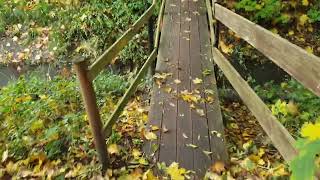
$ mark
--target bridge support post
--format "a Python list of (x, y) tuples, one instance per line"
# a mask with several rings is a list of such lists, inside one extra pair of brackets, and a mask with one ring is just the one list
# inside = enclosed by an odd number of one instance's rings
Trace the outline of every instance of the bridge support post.
[(96, 100), (96, 96), (94, 90), (92, 82), (89, 78), (88, 73), (88, 67), (86, 61), (82, 59), (75, 62), (74, 63), (74, 69), (76, 72), (80, 85), (81, 92), (85, 107), (88, 117), (91, 130), (93, 135), (94, 143), (95, 147), (97, 151), (99, 160), (102, 165), (102, 170), (104, 173), (108, 166), (108, 158), (105, 139), (103, 131), (102, 124)]
[[(149, 52), (151, 53), (153, 51), (154, 47), (154, 18), (155, 17), (151, 16), (148, 21), (148, 28), (149, 44)], [(149, 70), (148, 69), (148, 74), (151, 78), (154, 75), (155, 71), (155, 67), (156, 63), (155, 62), (151, 64)]]

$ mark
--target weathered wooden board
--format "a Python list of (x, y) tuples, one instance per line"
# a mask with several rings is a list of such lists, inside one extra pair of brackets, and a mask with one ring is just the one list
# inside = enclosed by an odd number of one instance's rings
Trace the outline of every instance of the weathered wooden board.
[[(214, 83), (207, 83), (215, 80), (214, 74), (209, 78), (202, 78), (202, 66), (209, 66), (213, 68), (213, 64), (208, 60), (210, 59), (202, 55), (203, 52), (209, 54), (211, 50), (207, 18), (205, 10), (205, 4), (200, 7), (202, 1), (184, 0), (168, 0), (166, 4), (165, 13), (159, 51), (157, 69), (157, 73), (172, 73), (172, 76), (167, 78), (165, 84), (161, 85), (160, 89), (154, 88), (151, 108), (149, 113), (150, 123), (159, 126), (163, 129), (167, 129), (167, 132), (162, 132), (159, 137), (159, 156), (158, 161), (165, 162), (169, 166), (173, 161), (178, 162), (180, 166), (190, 170), (195, 170), (196, 175), (191, 178), (197, 179), (201, 179), (212, 163), (212, 159), (217, 160), (226, 159), (226, 153), (222, 151), (225, 147), (220, 137), (220, 144), (215, 144), (215, 139), (210, 143), (212, 137), (208, 137), (211, 131), (219, 129), (223, 136), (223, 127), (221, 113), (218, 99), (213, 104), (208, 105), (203, 100), (206, 96), (204, 92), (206, 88), (216, 88)], [(197, 109), (191, 109), (191, 103), (187, 102), (181, 98), (181, 91), (185, 90), (195, 93), (197, 89), (202, 98), (201, 102), (194, 104)], [(197, 78), (204, 79), (204, 83), (195, 84), (192, 80)], [(212, 151), (214, 155), (206, 155), (205, 151), (209, 152)], [(195, 110), (203, 110), (204, 115), (200, 113)], [(213, 99), (217, 99), (217, 94), (213, 94)], [(161, 102), (162, 106), (156, 104), (157, 100)], [(216, 123), (220, 127), (213, 127)], [(192, 144), (198, 147), (193, 149)]]
[(286, 161), (290, 161), (297, 155), (298, 151), (294, 148), (294, 144), (295, 140), (293, 138), (289, 133), (278, 120), (274, 117), (269, 109), (259, 97), (251, 88), (248, 84), (234, 68), (230, 63), (216, 47), (212, 50), (215, 63), (217, 64), (224, 73), (224, 74), (228, 79), (243, 101), (248, 107), (257, 119), (264, 130), (270, 138), (274, 145), (279, 151)]
[[(172, 73), (172, 76), (167, 78), (166, 82), (162, 88), (171, 88), (172, 92), (177, 91), (177, 86), (173, 81), (178, 78), (177, 68), (179, 57), (179, 53), (176, 52), (179, 48), (179, 38), (178, 40), (180, 29), (180, 18), (179, 14), (180, 10), (180, 5), (177, 1), (177, 7), (171, 6), (170, 4), (174, 3), (174, 0), (167, 0), (166, 6), (166, 10), (172, 13), (165, 13), (165, 23), (163, 29), (163, 35), (167, 37), (162, 39), (165, 41), (160, 42), (160, 47), (163, 47), (163, 49), (159, 51), (159, 56), (164, 62), (163, 66), (167, 67), (163, 72)], [(169, 164), (176, 161), (177, 153), (177, 139), (176, 135), (177, 127), (176, 129), (177, 107), (177, 100), (173, 93), (169, 93), (165, 92), (165, 97), (163, 113), (162, 128), (169, 130), (166, 132), (161, 134), (160, 149), (159, 161)]]
[(317, 95), (320, 96), (320, 58), (312, 54), (310, 54), (303, 49), (291, 43), (285, 39), (271, 32), (235, 13), (229, 10), (218, 4), (215, 4), (215, 17), (222, 23), (228, 27), (253, 46), (260, 51), (266, 56), (300, 82), (307, 88), (309, 89)]
[[(187, 147), (187, 144), (192, 144), (192, 132), (193, 134), (192, 128), (191, 111), (188, 103), (179, 98), (178, 101), (178, 107), (177, 128), (177, 161), (180, 163), (181, 167), (184, 167), (188, 169), (193, 169), (193, 149)], [(179, 59), (178, 68), (177, 68), (179, 75), (179, 79), (181, 82), (178, 86), (178, 95), (180, 92), (185, 90), (190, 91), (190, 33), (188, 33), (190, 30), (190, 20), (189, 1), (185, 1), (181, 1), (180, 20), (181, 22), (180, 27), (181, 27), (179, 36), (180, 46), (178, 51), (180, 55)], [(184, 135), (188, 137), (189, 138), (185, 138)]]
[[(193, 150), (194, 165), (194, 169), (196, 173), (196, 179), (202, 178), (205, 174), (206, 170), (210, 167), (211, 163), (211, 156), (204, 153), (205, 151), (210, 152), (209, 134), (208, 123), (206, 115), (206, 102), (200, 102), (197, 104), (195, 104), (196, 108), (191, 110), (191, 117), (193, 133), (192, 140), (194, 145), (199, 147)], [(208, 28), (205, 29), (201, 29), (199, 21), (206, 21), (206, 16), (199, 13), (200, 1), (190, 1), (190, 16), (191, 20), (190, 25), (190, 62), (191, 92), (199, 91), (202, 99), (205, 100), (205, 90), (204, 83), (197, 84), (192, 81), (198, 79), (203, 80), (202, 73), (201, 54), (201, 50), (200, 33), (204, 34), (208, 33)], [(207, 37), (206, 41), (201, 43), (209, 43), (209, 37)], [(203, 115), (201, 114), (203, 110)]]
[[(211, 47), (213, 47), (213, 43), (209, 41), (210, 35), (214, 35), (213, 28), (210, 29), (210, 32), (208, 32), (208, 23), (206, 19), (201, 18), (199, 24), (200, 22), (200, 32), (204, 32), (200, 34), (201, 46), (201, 57), (202, 71), (205, 72), (205, 71), (210, 72), (210, 75), (204, 75), (204, 81), (205, 89), (214, 91), (213, 94), (206, 93), (206, 98), (211, 97), (215, 98), (213, 104), (207, 103), (206, 105), (206, 109), (209, 129), (210, 145), (212, 153), (212, 161), (218, 161), (227, 162), (229, 159), (225, 143), (224, 129), (223, 120), (221, 112), (217, 86), (216, 84), (215, 71), (213, 64), (213, 59), (211, 51)], [(206, 7), (205, 2), (201, 2), (201, 7)]]

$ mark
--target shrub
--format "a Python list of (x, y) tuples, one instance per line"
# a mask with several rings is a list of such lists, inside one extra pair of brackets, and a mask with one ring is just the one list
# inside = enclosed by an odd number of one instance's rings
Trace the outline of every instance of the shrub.
[[(16, 160), (20, 160), (32, 155), (45, 152), (48, 158), (53, 159), (57, 159), (61, 158), (67, 153), (70, 146), (77, 147), (81, 144), (82, 148), (86, 147), (85, 151), (91, 150), (91, 141), (83, 139), (84, 134), (88, 135), (90, 133), (87, 127), (88, 123), (85, 117), (82, 101), (80, 97), (78, 84), (75, 78), (68, 79), (60, 77), (49, 80), (41, 78), (36, 75), (22, 76), (17, 82), (13, 82), (0, 90), (0, 155), (6, 150), (10, 151), (10, 156)], [(98, 77), (95, 83), (97, 90), (97, 96), (101, 98), (107, 94), (119, 95), (123, 94), (127, 85), (125, 79), (109, 72), (106, 72)]]

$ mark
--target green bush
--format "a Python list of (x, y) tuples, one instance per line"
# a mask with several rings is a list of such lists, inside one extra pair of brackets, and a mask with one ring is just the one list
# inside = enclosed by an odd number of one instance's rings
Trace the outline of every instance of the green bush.
[(315, 95), (295, 80), (291, 80), (280, 85), (271, 82), (263, 86), (257, 86), (256, 89), (257, 92), (260, 97), (264, 97), (271, 108), (273, 113), (287, 128), (291, 129), (295, 136), (299, 136), (298, 131), (304, 123), (309, 122), (316, 122), (320, 117), (320, 98)]
[(235, 8), (238, 10), (244, 10), (244, 12), (253, 12), (254, 16), (253, 14), (250, 19), (256, 22), (272, 22), (284, 24), (288, 23), (290, 19), (290, 17), (286, 15), (281, 13), (282, 9), (282, 1), (280, 0), (264, 0), (260, 1), (252, 0), (240, 0), (240, 1), (236, 3)]
[[(135, 1), (125, 0), (117, 0), (113, 1), (109, 0), (88, 0), (72, 5), (63, 4), (50, 1), (30, 1), (26, 0), (12, 1), (0, 0), (0, 33), (12, 26), (19, 24), (23, 25), (22, 31), (28, 31), (30, 38), (37, 34), (33, 31), (39, 27), (47, 27), (51, 28), (49, 36), (49, 49), (54, 51), (59, 60), (63, 62), (70, 59), (70, 56), (75, 49), (83, 44), (90, 42), (94, 39), (95, 41), (95, 47), (90, 49), (95, 53), (84, 54), (90, 56), (100, 54), (127, 30), (129, 26), (133, 24), (148, 7), (150, 2), (142, 0)], [(142, 56), (137, 56), (136, 59), (142, 59)], [(134, 42), (137, 46), (143, 44)], [(125, 59), (129, 61), (131, 58)], [(80, 53), (87, 53), (85, 52), (77, 52)]]
[(320, 8), (313, 8), (309, 10), (308, 13), (308, 17), (309, 17), (311, 22), (313, 23), (316, 22), (320, 22)]
[[(58, 77), (51, 80), (47, 80), (34, 75), (20, 77), (17, 82), (13, 82), (0, 90), (0, 155), (6, 150), (10, 151), (10, 156), (16, 160), (20, 160), (37, 153), (45, 152), (48, 158), (53, 159), (57, 159), (61, 158), (67, 153), (70, 146), (77, 147), (81, 144), (84, 150), (88, 152), (92, 150), (91, 146), (91, 141), (83, 138), (83, 134), (90, 134), (88, 127), (88, 123), (85, 117), (82, 101), (80, 97), (78, 82), (73, 78), (69, 79)], [(95, 83), (98, 98), (105, 99), (105, 95), (119, 96), (123, 94), (127, 86), (125, 79), (108, 71), (99, 76)]]

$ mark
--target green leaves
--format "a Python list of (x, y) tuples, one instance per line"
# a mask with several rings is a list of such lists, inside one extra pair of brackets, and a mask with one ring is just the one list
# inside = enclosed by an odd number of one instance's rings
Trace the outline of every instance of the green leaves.
[(306, 179), (310, 180), (314, 179), (314, 174), (317, 167), (315, 163), (315, 159), (316, 155), (320, 153), (319, 148), (320, 150), (320, 139), (314, 141), (310, 141), (305, 139), (299, 139), (296, 144), (297, 147), (299, 151), (299, 153), (298, 157), (291, 161), (290, 164), (290, 169), (292, 172), (291, 180), (295, 180)]

